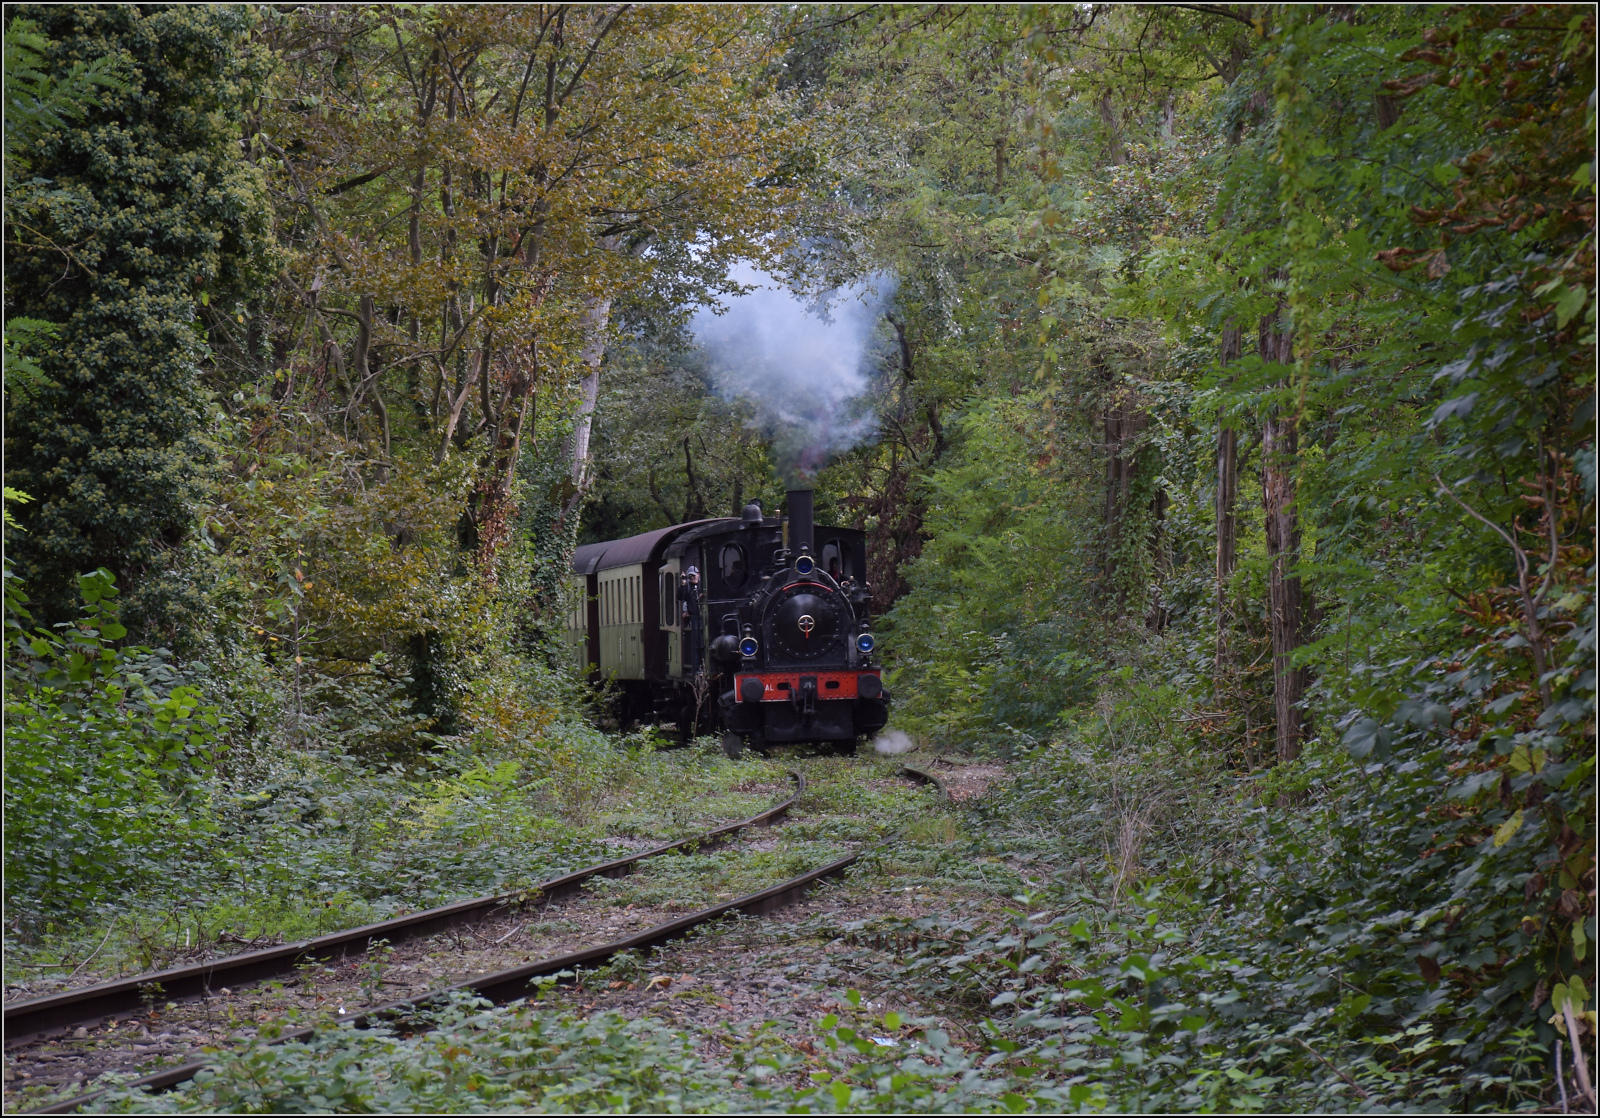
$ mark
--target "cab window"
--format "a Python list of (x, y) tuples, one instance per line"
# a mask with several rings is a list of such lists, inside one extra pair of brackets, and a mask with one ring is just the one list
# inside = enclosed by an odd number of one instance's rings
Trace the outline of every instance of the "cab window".
[(846, 541), (838, 539), (831, 539), (824, 544), (821, 554), (821, 560), (824, 570), (837, 581), (852, 575), (852, 556), (850, 544)]
[(720, 574), (723, 584), (730, 589), (736, 589), (743, 586), (747, 578), (748, 568), (746, 556), (743, 548), (737, 544), (727, 544), (721, 550), (719, 557)]

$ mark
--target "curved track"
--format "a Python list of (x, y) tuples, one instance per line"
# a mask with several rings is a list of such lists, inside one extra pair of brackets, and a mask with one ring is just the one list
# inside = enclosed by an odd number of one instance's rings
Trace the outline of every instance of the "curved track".
[[(677, 938), (692, 929), (736, 912), (760, 917), (803, 899), (812, 883), (839, 874), (856, 862), (858, 855), (851, 855), (765, 890), (668, 921), (628, 937), (591, 948), (538, 961), (444, 987), (423, 996), (381, 1006), (339, 1021), (337, 1027), (362, 1028), (447, 999), (454, 992), (473, 992), (500, 1004), (526, 997), (533, 979), (572, 972), (581, 967), (597, 967), (621, 952), (651, 948)], [(212, 1061), (202, 1059), (120, 1084), (117, 1089), (144, 1087), (159, 1091), (184, 1083)], [(45, 1114), (69, 1114), (108, 1092), (108, 1088), (71, 1098), (28, 1113)], [(315, 1029), (305, 1028), (284, 1033), (269, 1043), (276, 1044), (311, 1038)]]
[(901, 768), (902, 775), (920, 784), (934, 786), (945, 801), (953, 803), (954, 799), (948, 786), (942, 778), (932, 772), (906, 765)]
[(76, 1027), (98, 1025), (111, 1018), (124, 1018), (148, 1008), (151, 987), (159, 985), (162, 1002), (183, 1002), (212, 997), (215, 991), (293, 974), (299, 963), (364, 954), (372, 941), (398, 942), (423, 937), (495, 914), (570, 897), (593, 877), (623, 877), (642, 861), (672, 853), (706, 851), (746, 828), (773, 825), (805, 794), (806, 782), (801, 773), (790, 771), (796, 789), (790, 797), (752, 817), (701, 834), (551, 879), (531, 890), (471, 899), (317, 938), (170, 969), (7, 1004), (3, 1012), (5, 1046), (9, 1050)]
[[(807, 790), (802, 774), (789, 772), (796, 785), (792, 795), (755, 816), (695, 836), (554, 878), (531, 890), (464, 901), (340, 933), (191, 966), (140, 975), (97, 986), (17, 1003), (5, 1008), (8, 1048), (81, 1025), (134, 1014), (147, 1005), (149, 984), (160, 983), (162, 1000), (179, 1001), (211, 997), (213, 988), (242, 985), (292, 973), (301, 962), (364, 954), (372, 943), (429, 937), (444, 929), (571, 896), (593, 877), (622, 877), (644, 860), (676, 852), (691, 853), (713, 848), (743, 829), (771, 825), (783, 817)], [(623, 938), (471, 978), (337, 1019), (336, 1028), (367, 1028), (384, 1021), (406, 1017), (457, 992), (471, 992), (501, 1005), (526, 997), (534, 980), (599, 967), (622, 952), (649, 950), (732, 913), (761, 917), (803, 900), (814, 883), (841, 874), (860, 857), (853, 854), (768, 888), (667, 921)], [(213, 1060), (191, 1061), (142, 1077), (54, 1103), (29, 1113), (68, 1114), (113, 1090), (144, 1086), (159, 1092), (183, 1084)], [(917, 783), (935, 786), (944, 800), (951, 800), (946, 782), (930, 772), (904, 765), (900, 775)], [(315, 1029), (302, 1028), (280, 1034), (271, 1045), (309, 1039)]]

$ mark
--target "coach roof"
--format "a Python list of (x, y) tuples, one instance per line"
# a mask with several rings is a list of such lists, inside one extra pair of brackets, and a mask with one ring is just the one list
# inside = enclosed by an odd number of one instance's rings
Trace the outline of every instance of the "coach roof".
[(683, 530), (703, 525), (720, 524), (739, 525), (737, 518), (712, 518), (668, 527), (618, 540), (583, 545), (575, 549), (572, 566), (575, 574), (588, 575), (601, 571), (650, 561), (660, 547)]

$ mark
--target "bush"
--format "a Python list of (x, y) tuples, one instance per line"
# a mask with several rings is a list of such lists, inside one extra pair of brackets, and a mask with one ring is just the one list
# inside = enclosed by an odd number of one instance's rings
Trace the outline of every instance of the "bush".
[(113, 575), (103, 569), (79, 578), (84, 616), (56, 634), (24, 627), (31, 620), (17, 579), (8, 565), (5, 572), (8, 655), (6, 672), (5, 825), (7, 906), (25, 926), (47, 918), (82, 914), (97, 903), (151, 881), (191, 860), (196, 845), (210, 834), (204, 782), (213, 764), (212, 748), (220, 722), (216, 708), (202, 706), (198, 689), (181, 683), (161, 652), (141, 647), (118, 649), (111, 644), (127, 632), (118, 621)]

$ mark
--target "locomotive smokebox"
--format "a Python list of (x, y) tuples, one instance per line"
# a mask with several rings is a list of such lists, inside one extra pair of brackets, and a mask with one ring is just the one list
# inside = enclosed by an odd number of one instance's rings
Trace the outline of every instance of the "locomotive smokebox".
[(815, 554), (813, 489), (788, 489), (787, 498), (789, 517), (788, 547), (797, 555), (803, 548)]

